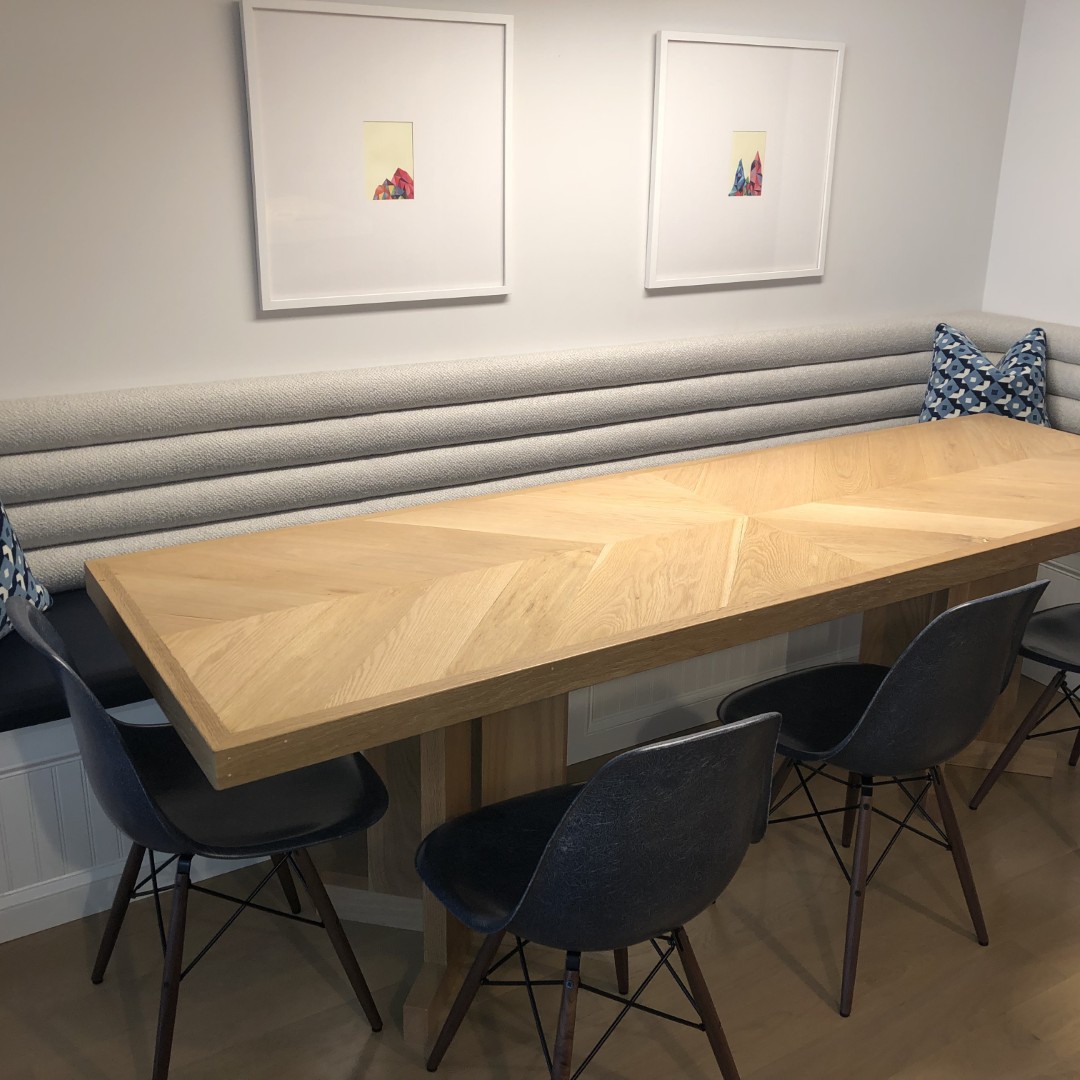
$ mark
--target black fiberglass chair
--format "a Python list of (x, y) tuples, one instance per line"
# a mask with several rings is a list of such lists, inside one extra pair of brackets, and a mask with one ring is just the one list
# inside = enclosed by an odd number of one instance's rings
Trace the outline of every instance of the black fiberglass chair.
[[(132, 842), (91, 977), (95, 983), (101, 983), (131, 898), (150, 880), (165, 958), (153, 1072), (154, 1080), (164, 1080), (168, 1073), (180, 981), (217, 940), (220, 931), (185, 967), (183, 957), (188, 892), (204, 892), (240, 904), (222, 931), (248, 906), (325, 928), (373, 1031), (381, 1029), (382, 1020), (337, 915), (306, 848), (362, 830), (380, 820), (387, 808), (387, 790), (363, 756), (351, 755), (277, 777), (222, 791), (213, 789), (171, 725), (127, 725), (108, 714), (71, 666), (65, 646), (44, 615), (20, 596), (7, 599), (6, 611), (20, 637), (49, 660), (62, 684), (89, 783), (108, 817)], [(194, 855), (231, 859), (269, 856), (272, 866), (245, 899), (235, 898), (190, 882), (190, 866)], [(283, 912), (253, 902), (256, 895), (276, 874), (294, 912)], [(176, 868), (173, 902), (167, 934), (161, 908), (159, 874), (174, 860)], [(320, 921), (299, 917), (299, 901), (288, 866), (294, 866), (312, 899)], [(145, 853), (150, 855), (150, 875), (138, 881)], [(172, 856), (160, 865), (154, 859), (155, 851)]]
[[(583, 1060), (573, 1075), (578, 1077), (630, 1008), (647, 1009), (637, 999), (662, 967), (673, 975), (701, 1022), (660, 1014), (706, 1031), (724, 1080), (739, 1078), (705, 981), (683, 927), (720, 895), (737, 870), (750, 843), (763, 836), (768, 812), (769, 773), (780, 720), (775, 713), (720, 729), (685, 736), (628, 751), (606, 763), (587, 784), (558, 787), (493, 804), (443, 824), (424, 840), (415, 858), (418, 872), (431, 891), (461, 922), (486, 936), (429, 1057), (428, 1070), (436, 1070), (482, 984), (500, 985), (488, 976), (509, 959), (517, 956), (552, 1080), (570, 1079), (577, 992), (584, 989), (618, 1001), (624, 1006), (596, 1047)], [(637, 992), (625, 999), (580, 981), (580, 953), (623, 949), (650, 941), (659, 958)], [(566, 952), (563, 980), (531, 980), (523, 948), (529, 941)], [(549, 1051), (532, 989), (541, 983), (563, 987), (554, 1050)], [(499, 961), (494, 959), (506, 932), (515, 936), (517, 946)], [(689, 983), (684, 986), (669, 959), (677, 951)]]
[[(773, 784), (774, 812), (798, 790), (806, 793), (812, 813), (771, 819), (772, 823), (815, 816), (850, 886), (840, 1014), (851, 1014), (866, 886), (902, 832), (912, 831), (951, 851), (979, 944), (988, 944), (987, 932), (959, 827), (940, 766), (975, 739), (1009, 678), (1026, 623), (1047, 582), (1036, 583), (962, 604), (942, 613), (923, 629), (891, 668), (869, 664), (831, 664), (773, 678), (735, 692), (717, 707), (721, 723), (736, 722), (767, 709), (779, 711), (783, 718), (777, 751), (784, 759)], [(807, 781), (818, 774), (846, 786), (845, 805), (821, 811)], [(898, 827), (872, 868), (868, 866), (871, 817), (875, 812)], [(902, 820), (873, 805), (874, 788), (894, 785), (910, 804)], [(831, 813), (844, 813), (842, 844), (848, 846), (855, 826), (855, 848), (849, 872), (822, 818)], [(935, 793), (941, 824), (922, 805), (931, 789)], [(778, 798), (792, 769), (799, 784), (788, 796)], [(917, 813), (933, 833), (915, 828), (910, 822)], [(846, 779), (829, 775), (829, 765), (846, 772)]]
[[(1078, 731), (1068, 759), (1069, 766), (1075, 767), (1080, 757), (1080, 724), (1036, 732), (1039, 726), (1067, 702), (1080, 721), (1080, 702), (1076, 687), (1070, 687), (1066, 681), (1068, 674), (1080, 674), (1080, 604), (1070, 604), (1045, 609), (1032, 615), (1021, 643), (1020, 656), (1055, 669), (1055, 674), (1007, 744), (971, 799), (970, 808), (976, 810), (1026, 740), (1071, 731)], [(1059, 692), (1062, 699), (1055, 704), (1050, 704)]]

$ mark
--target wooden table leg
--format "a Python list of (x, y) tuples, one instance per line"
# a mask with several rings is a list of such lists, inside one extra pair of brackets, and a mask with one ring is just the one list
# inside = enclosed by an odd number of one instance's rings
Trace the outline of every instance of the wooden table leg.
[(481, 799), (487, 804), (566, 782), (566, 770), (568, 697), (560, 696), (482, 717), (482, 770)]
[[(421, 1051), (425, 1050), (453, 997), (467, 965), (468, 932), (427, 889), (423, 889), (424, 963), (406, 998), (403, 1011), (403, 1029), (405, 1041)], [(422, 735), (420, 741), (420, 779), (421, 831), (423, 836), (448, 819), (474, 808), (474, 721), (467, 721)]]
[[(1038, 566), (1023, 568), (882, 607), (864, 612), (860, 659), (870, 663), (892, 664), (915, 635), (940, 612), (957, 604), (1019, 586), (1035, 580)], [(1024, 716), (1017, 697), (1020, 680), (1020, 664), (1016, 664), (1010, 681), (978, 738), (950, 763), (989, 769)], [(1057, 749), (1049, 744), (1028, 742), (1024, 745), (1010, 764), (1009, 771), (1045, 776), (1052, 776), (1057, 758)]]
[[(479, 763), (474, 756), (476, 723), (468, 722), (422, 736), (420, 771), (421, 829), (423, 835), (449, 818), (467, 811), (481, 800), (484, 804), (566, 782), (567, 697), (563, 695), (483, 717), (479, 722)], [(406, 1042), (423, 1051), (442, 1022), (468, 967), (469, 933), (425, 889), (424, 894), (424, 965), (408, 994), (404, 1009), (404, 1035)]]
[(868, 610), (863, 615), (859, 657), (862, 662), (891, 666), (920, 631), (948, 606), (948, 592), (940, 591)]
[(368, 760), (384, 780), (390, 794), (389, 807), (384, 817), (367, 831), (367, 875), (370, 891), (397, 897), (422, 897), (422, 887), (413, 864), (414, 855), (421, 838), (420, 801), (420, 737), (415, 737), (366, 751)]

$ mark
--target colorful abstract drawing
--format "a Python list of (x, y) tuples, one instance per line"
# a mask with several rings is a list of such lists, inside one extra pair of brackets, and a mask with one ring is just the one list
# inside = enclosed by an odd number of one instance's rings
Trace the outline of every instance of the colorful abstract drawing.
[[(766, 133), (762, 131), (734, 131), (732, 135), (732, 166), (734, 170), (734, 181), (728, 196), (758, 196), (762, 194), (763, 175), (762, 156), (765, 147)], [(745, 168), (744, 161), (751, 158), (753, 154), (748, 174)]]
[(364, 121), (363, 129), (364, 188), (373, 201), (396, 200), (411, 200), (415, 198), (413, 151), (413, 126), (412, 122)]
[(414, 186), (412, 178), (405, 170), (398, 168), (391, 179), (386, 179), (376, 187), (373, 200), (400, 199), (414, 199)]

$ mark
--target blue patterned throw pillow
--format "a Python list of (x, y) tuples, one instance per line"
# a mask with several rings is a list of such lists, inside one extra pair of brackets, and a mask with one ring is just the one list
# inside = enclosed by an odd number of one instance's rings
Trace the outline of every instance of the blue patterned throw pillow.
[(1047, 347), (1045, 330), (1037, 327), (1014, 344), (998, 362), (991, 361), (961, 332), (945, 323), (939, 323), (936, 329), (930, 376), (920, 420), (925, 421), (984, 412), (1006, 416), (1049, 427), (1045, 398), (1045, 382)]
[(6, 600), (11, 595), (27, 596), (39, 609), (44, 610), (51, 605), (52, 599), (47, 589), (36, 580), (26, 563), (26, 558), (2, 503), (0, 501), (0, 639), (10, 632), (13, 628), (6, 614)]

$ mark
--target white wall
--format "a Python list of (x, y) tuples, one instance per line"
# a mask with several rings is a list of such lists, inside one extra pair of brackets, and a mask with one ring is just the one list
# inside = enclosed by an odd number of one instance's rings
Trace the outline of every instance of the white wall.
[[(0, 0), (0, 303), (6, 396), (503, 353), (827, 322), (870, 315), (980, 306), (1009, 97), (1023, 8), (1021, 0), (819, 0), (765, 0), (752, 4), (708, 0), (486, 0), (482, 7), (512, 12), (516, 19), (513, 293), (507, 300), (258, 317), (238, 16), (234, 0)], [(661, 28), (846, 41), (847, 45), (825, 280), (647, 296), (643, 291), (654, 33)], [(417, 6), (461, 7), (461, 0), (426, 0)]]
[(1080, 100), (1080, 4), (1074, 0), (1027, 0), (1009, 117), (984, 300), (985, 310), (1071, 324), (1080, 323), (1080, 201), (1076, 183), (1080, 174), (1080, 137), (1076, 111)]

